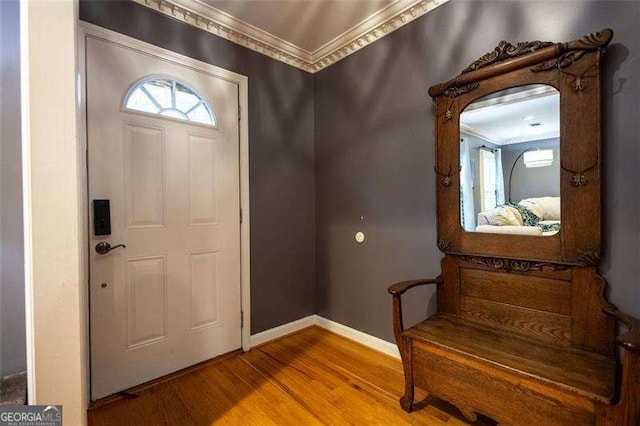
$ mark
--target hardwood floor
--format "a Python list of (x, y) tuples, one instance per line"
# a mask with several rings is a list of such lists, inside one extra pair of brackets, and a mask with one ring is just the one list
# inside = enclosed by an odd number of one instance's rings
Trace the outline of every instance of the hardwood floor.
[[(466, 425), (458, 411), (446, 403), (419, 392), (415, 412), (408, 414), (401, 410), (398, 401), (403, 389), (402, 367), (399, 361), (317, 327), (312, 327), (244, 353), (206, 364), (177, 377), (136, 391), (126, 398), (91, 408), (88, 413), (90, 425), (208, 425), (212, 424), (249, 425), (339, 425), (343, 424), (418, 425)], [(481, 420), (476, 424), (490, 424)]]

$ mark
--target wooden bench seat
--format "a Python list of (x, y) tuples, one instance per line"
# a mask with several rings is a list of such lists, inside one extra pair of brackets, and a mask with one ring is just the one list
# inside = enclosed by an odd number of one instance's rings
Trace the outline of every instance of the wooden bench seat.
[(491, 329), (475, 323), (446, 314), (437, 314), (406, 330), (404, 335), (412, 339), (433, 345), (454, 353), (475, 358), (517, 374), (545, 382), (550, 385), (609, 405), (615, 397), (615, 375), (616, 363), (614, 357), (574, 348), (554, 345), (501, 330)]
[[(603, 298), (606, 283), (592, 267), (553, 267), (523, 272), (488, 269), (486, 263), (474, 263), (467, 257), (446, 255), (442, 263), (443, 275), (433, 279), (405, 281), (390, 286), (389, 291), (393, 296), (394, 332), (403, 362), (405, 377), (405, 393), (400, 402), (403, 409), (410, 412), (413, 406), (415, 386), (456, 406), (467, 419), (473, 422), (479, 413), (503, 425), (599, 425), (636, 426), (640, 415), (640, 321), (622, 313)], [(412, 288), (423, 285), (437, 285), (438, 312), (410, 328), (403, 328), (402, 295)], [(616, 318), (629, 329), (616, 339), (624, 348), (624, 362), (620, 366), (614, 351)], [(531, 306), (532, 294), (545, 294), (545, 300), (556, 302)]]

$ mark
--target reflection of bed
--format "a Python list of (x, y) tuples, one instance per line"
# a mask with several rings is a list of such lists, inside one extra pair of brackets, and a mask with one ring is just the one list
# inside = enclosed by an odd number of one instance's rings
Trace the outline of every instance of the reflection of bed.
[(560, 197), (540, 197), (521, 200), (517, 205), (503, 205), (495, 208), (478, 214), (478, 224), (476, 232), (506, 234), (548, 236), (558, 233), (560, 228)]

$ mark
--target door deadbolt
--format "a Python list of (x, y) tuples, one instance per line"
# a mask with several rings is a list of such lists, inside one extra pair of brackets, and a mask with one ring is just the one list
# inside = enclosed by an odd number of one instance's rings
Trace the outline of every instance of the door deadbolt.
[(122, 244), (114, 245), (116, 246), (111, 246), (110, 243), (106, 242), (102, 241), (104, 242), (99, 242), (95, 247), (95, 251), (99, 254), (103, 255), (108, 253), (113, 250), (119, 247), (126, 248), (126, 245)]

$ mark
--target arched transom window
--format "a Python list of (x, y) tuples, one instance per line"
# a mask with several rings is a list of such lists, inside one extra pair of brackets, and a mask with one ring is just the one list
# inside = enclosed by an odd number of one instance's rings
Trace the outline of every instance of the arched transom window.
[(159, 115), (175, 119), (215, 126), (215, 117), (209, 103), (192, 87), (186, 83), (169, 77), (152, 76), (143, 79), (132, 86), (125, 99), (124, 106), (126, 110), (130, 110)]

